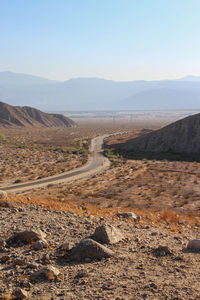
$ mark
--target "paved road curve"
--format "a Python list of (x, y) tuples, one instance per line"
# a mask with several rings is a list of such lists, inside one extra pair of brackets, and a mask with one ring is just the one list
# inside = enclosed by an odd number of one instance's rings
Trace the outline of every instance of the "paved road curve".
[(104, 157), (103, 152), (103, 139), (109, 135), (107, 135), (97, 137), (92, 140), (91, 145), (90, 151), (91, 155), (90, 155), (87, 163), (83, 166), (72, 171), (69, 171), (60, 175), (56, 175), (44, 178), (39, 180), (18, 184), (7, 186), (0, 187), (0, 189), (9, 192), (22, 192), (34, 188), (38, 188), (46, 186), (50, 184), (66, 183), (71, 182), (75, 180), (86, 178), (99, 172), (108, 167), (110, 163), (108, 159)]

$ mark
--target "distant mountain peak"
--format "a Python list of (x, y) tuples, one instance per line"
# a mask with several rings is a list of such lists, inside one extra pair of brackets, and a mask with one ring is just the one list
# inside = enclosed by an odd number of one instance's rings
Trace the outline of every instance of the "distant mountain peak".
[(198, 82), (199, 81), (200, 83), (200, 76), (188, 75), (182, 78), (178, 79), (178, 81), (191, 81)]

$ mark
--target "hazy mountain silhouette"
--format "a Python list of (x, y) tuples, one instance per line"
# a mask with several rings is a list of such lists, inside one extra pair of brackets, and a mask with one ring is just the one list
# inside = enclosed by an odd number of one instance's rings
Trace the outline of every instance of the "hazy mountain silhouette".
[(144, 106), (148, 110), (171, 109), (180, 109), (196, 108), (200, 107), (200, 90), (195, 90), (191, 91), (185, 90), (178, 90), (166, 88), (158, 88), (144, 91), (137, 93), (130, 97), (124, 100), (122, 105), (124, 109), (133, 109), (137, 110)]
[(54, 83), (58, 81), (52, 80), (50, 80), (42, 77), (31, 75), (24, 74), (20, 73), (15, 73), (7, 71), (3, 72), (0, 72), (0, 84), (3, 85), (25, 86), (36, 85), (41, 85), (45, 84)]
[(189, 80), (183, 78), (179, 80), (143, 81), (118, 82), (95, 78), (79, 78), (66, 81), (54, 81), (35, 76), (22, 74), (17, 74), (9, 72), (2, 72), (0, 75), (0, 99), (14, 105), (27, 105), (36, 107), (45, 110), (97, 110), (146, 109), (163, 109), (167, 108), (174, 109), (196, 109), (200, 108), (200, 84), (199, 77), (189, 76)]
[(177, 80), (182, 81), (191, 81), (198, 82), (199, 81), (200, 83), (200, 76), (197, 76), (190, 75), (186, 76)]
[(14, 126), (27, 127), (31, 127), (35, 126), (40, 127), (71, 127), (75, 125), (75, 123), (70, 119), (60, 114), (51, 114), (45, 113), (32, 107), (26, 107), (12, 106), (2, 102), (0, 102), (0, 126), (7, 127)]

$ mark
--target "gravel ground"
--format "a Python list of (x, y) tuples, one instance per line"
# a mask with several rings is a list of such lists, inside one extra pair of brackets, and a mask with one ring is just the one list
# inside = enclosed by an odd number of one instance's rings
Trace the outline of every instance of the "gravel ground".
[[(180, 232), (172, 233), (165, 228), (156, 227), (152, 224), (143, 225), (141, 221), (132, 222), (119, 218), (115, 220), (109, 218), (78, 215), (72, 212), (48, 210), (34, 205), (26, 206), (14, 204), (7, 207), (0, 207), (0, 283), (0, 299), (16, 299), (13, 295), (18, 287), (28, 292), (27, 299), (138, 299), (188, 299), (192, 300), (200, 299), (200, 290), (199, 286), (200, 274), (200, 252), (189, 252), (186, 248), (189, 240), (200, 237), (198, 228), (184, 227)], [(106, 246), (115, 252), (115, 257), (99, 260), (87, 259), (81, 262), (71, 261), (69, 251), (64, 253), (58, 249), (64, 243), (71, 243), (75, 245), (84, 238), (93, 234), (96, 227), (102, 224), (110, 224), (119, 229), (124, 236), (124, 240), (118, 243)], [(6, 240), (14, 234), (12, 233), (32, 229), (41, 229), (46, 235), (47, 247), (37, 251), (33, 249), (33, 244), (27, 245), (6, 245)], [(59, 277), (34, 282), (30, 281), (30, 276), (36, 271), (50, 265), (57, 268), (60, 272)], [(167, 248), (157, 248), (163, 246)]]

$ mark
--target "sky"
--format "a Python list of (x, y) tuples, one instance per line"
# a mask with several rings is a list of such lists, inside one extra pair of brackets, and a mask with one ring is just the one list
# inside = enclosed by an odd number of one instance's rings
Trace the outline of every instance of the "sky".
[(0, 0), (0, 71), (9, 71), (37, 75), (52, 79), (63, 80), (79, 77), (96, 77), (120, 81), (174, 79), (188, 75), (200, 75), (200, 0), (194, 0)]

